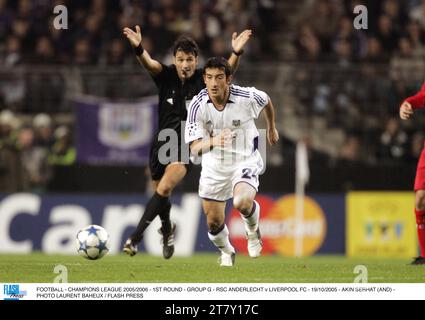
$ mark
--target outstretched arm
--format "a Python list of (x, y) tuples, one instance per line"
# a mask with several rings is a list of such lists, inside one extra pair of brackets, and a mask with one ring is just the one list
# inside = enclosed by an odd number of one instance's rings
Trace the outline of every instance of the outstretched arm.
[(274, 107), (270, 99), (269, 99), (268, 103), (264, 108), (265, 115), (267, 123), (267, 137), (270, 144), (271, 145), (276, 145), (279, 140), (279, 134), (276, 128), (275, 119), (275, 112)]
[(140, 28), (137, 24), (136, 28), (136, 32), (126, 26), (123, 30), (123, 33), (127, 38), (134, 49), (135, 49), (138, 61), (153, 75), (159, 74), (162, 70), (162, 65), (157, 61), (151, 58), (151, 57), (147, 51), (143, 49), (142, 44), (142, 37)]
[(248, 41), (252, 35), (252, 30), (245, 30), (238, 36), (236, 32), (233, 33), (232, 38), (232, 47), (233, 51), (231, 55), (228, 60), (229, 63), (232, 70), (232, 74), (234, 74), (239, 66), (240, 58), (243, 52), (243, 49)]

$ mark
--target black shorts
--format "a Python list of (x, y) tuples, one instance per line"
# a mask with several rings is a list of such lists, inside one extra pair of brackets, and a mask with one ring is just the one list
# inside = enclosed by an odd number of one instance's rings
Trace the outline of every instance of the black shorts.
[(167, 166), (172, 163), (179, 162), (184, 162), (188, 174), (193, 166), (192, 162), (189, 158), (189, 150), (186, 145), (183, 149), (179, 146), (173, 146), (165, 153), (166, 157), (165, 159), (160, 159), (160, 157), (164, 156), (164, 152), (162, 149), (160, 155), (160, 150), (164, 143), (160, 142), (154, 140), (151, 145), (150, 152), (150, 157), (149, 164), (150, 172), (152, 180), (156, 181), (160, 180), (163, 176), (165, 172)]

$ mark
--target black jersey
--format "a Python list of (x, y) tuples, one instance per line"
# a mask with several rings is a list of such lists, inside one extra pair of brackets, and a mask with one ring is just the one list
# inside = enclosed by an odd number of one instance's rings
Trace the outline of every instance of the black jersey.
[(159, 103), (158, 107), (159, 121), (158, 131), (165, 129), (175, 129), (180, 138), (181, 132), (181, 121), (186, 121), (187, 113), (187, 108), (192, 98), (198, 94), (205, 86), (201, 69), (196, 69), (192, 77), (186, 80), (183, 85), (178, 75), (175, 65), (168, 66), (162, 65), (162, 72), (152, 77), (159, 91)]

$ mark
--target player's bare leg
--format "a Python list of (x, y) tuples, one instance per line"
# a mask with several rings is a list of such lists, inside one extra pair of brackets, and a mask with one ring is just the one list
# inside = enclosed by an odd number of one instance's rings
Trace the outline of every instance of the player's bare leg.
[(425, 264), (425, 190), (417, 190), (415, 193), (415, 212), (417, 225), (417, 229), (418, 237), (420, 248), (420, 256), (414, 259), (412, 263), (414, 265), (421, 265)]
[(137, 252), (137, 246), (140, 242), (143, 236), (144, 231), (151, 223), (158, 214), (161, 219), (162, 227), (158, 230), (162, 237), (161, 241), (163, 246), (163, 255), (165, 259), (171, 258), (174, 252), (174, 236), (176, 227), (175, 224), (170, 221), (170, 214), (171, 204), (169, 200), (169, 197), (176, 186), (183, 179), (187, 172), (185, 165), (181, 163), (172, 163), (166, 167), (165, 173), (159, 181), (154, 181), (152, 182), (155, 189), (155, 193), (151, 198), (146, 206), (145, 211), (135, 231), (127, 241), (124, 246), (123, 251), (133, 257)]
[(168, 200), (171, 194), (174, 189), (183, 179), (187, 173), (187, 169), (183, 163), (172, 163), (167, 166), (164, 175), (159, 182), (156, 189), (156, 193), (163, 197), (167, 199), (169, 204), (164, 210), (159, 211), (159, 215), (161, 220), (162, 227), (158, 231), (162, 236), (161, 243), (163, 247), (163, 257), (167, 259), (171, 258), (174, 253), (174, 240), (176, 228), (176, 224), (170, 220), (170, 214), (171, 204)]
[(258, 203), (254, 200), (256, 195), (256, 190), (249, 184), (244, 182), (240, 182), (235, 185), (233, 202), (234, 208), (238, 210), (241, 214), (241, 216), (245, 224), (245, 229), (247, 237), (248, 245), (248, 252), (251, 258), (256, 258), (261, 255), (262, 247), (262, 243), (260, 231), (259, 227), (260, 207)]
[(209, 200), (204, 199), (202, 202), (204, 211), (206, 215), (208, 228), (208, 237), (221, 252), (220, 262), (220, 266), (230, 267), (234, 265), (235, 257), (235, 251), (234, 247), (230, 243), (229, 236), (229, 232), (225, 223), (225, 210), (226, 202), (221, 202)]

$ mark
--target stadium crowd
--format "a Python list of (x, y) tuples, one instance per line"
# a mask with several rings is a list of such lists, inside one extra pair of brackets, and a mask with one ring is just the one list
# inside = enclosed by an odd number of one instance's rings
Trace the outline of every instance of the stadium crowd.
[[(31, 64), (106, 65), (120, 65), (136, 63), (130, 47), (122, 38), (122, 27), (140, 25), (144, 37), (143, 41), (145, 49), (162, 62), (164, 56), (169, 55), (169, 48), (179, 34), (190, 33), (198, 43), (204, 56), (225, 55), (231, 52), (230, 39), (232, 32), (244, 30), (248, 26), (258, 26), (255, 30), (260, 43), (257, 52), (268, 50), (267, 33), (274, 28), (271, 6), (273, 1), (221, 0), (159, 0), (155, 1), (149, 0), (54, 0), (0, 0), (0, 54), (2, 65), (11, 66), (22, 63)], [(65, 5), (68, 10), (68, 30), (55, 29), (53, 21), (57, 14), (53, 14), (53, 8), (58, 5)]]
[(0, 114), (0, 188), (1, 192), (15, 192), (24, 191), (41, 192), (45, 191), (50, 181), (52, 174), (52, 168), (55, 166), (70, 166), (74, 164), (76, 159), (76, 151), (73, 142), (72, 132), (69, 126), (55, 124), (52, 119), (48, 114), (40, 113), (34, 116), (24, 117), (19, 117), (9, 110), (2, 110)]
[[(69, 92), (77, 87), (69, 78), (79, 76), (92, 94), (115, 99), (117, 91), (123, 98), (132, 98), (151, 93), (148, 84), (141, 86), (137, 78), (131, 78), (124, 71), (121, 78), (115, 74), (109, 79), (107, 74), (91, 78), (87, 70), (137, 70), (134, 54), (122, 35), (122, 27), (140, 24), (142, 31), (144, 48), (160, 61), (170, 61), (169, 47), (179, 34), (187, 33), (193, 36), (201, 48), (201, 65), (204, 57), (229, 54), (231, 33), (250, 27), (254, 29), (255, 36), (244, 56), (244, 64), (252, 61), (260, 64), (278, 61), (293, 66), (294, 74), (291, 78), (292, 91), (298, 102), (296, 112), (299, 117), (317, 117), (325, 119), (328, 129), (338, 128), (345, 132), (345, 140), (336, 156), (318, 150), (309, 142), (312, 158), (324, 164), (343, 163), (389, 164), (416, 163), (423, 144), (424, 133), (419, 125), (424, 118), (419, 115), (412, 121), (402, 123), (398, 118), (398, 106), (404, 98), (415, 93), (423, 82), (425, 71), (425, 0), (300, 0), (300, 8), (293, 33), (288, 37), (292, 55), (281, 54), (272, 36), (286, 31), (278, 28), (276, 4), (274, 0), (92, 0), (0, 0), (0, 111), (0, 170), (8, 165), (18, 166), (13, 172), (26, 172), (20, 183), (28, 187), (10, 187), (14, 190), (27, 189), (33, 179), (32, 189), (43, 189), (48, 183), (51, 165), (75, 163), (75, 151), (72, 145), (72, 129), (50, 119), (49, 144), (40, 145), (38, 129), (33, 120), (39, 112), (50, 114), (72, 110), (63, 106)], [(368, 30), (354, 30), (353, 25), (353, 7), (360, 4), (368, 7)], [(64, 4), (68, 9), (68, 30), (55, 30), (53, 7)], [(29, 156), (40, 159), (37, 169), (45, 178), (29, 178), (31, 169), (15, 159)], [(26, 153), (26, 144), (37, 151)], [(61, 67), (69, 68), (67, 74), (59, 72)], [(282, 12), (290, 17), (293, 12)], [(283, 153), (289, 148), (285, 143)]]
[[(74, 83), (68, 79), (87, 70), (96, 70), (92, 78), (86, 74), (80, 77), (84, 88), (80, 93), (116, 98), (134, 98), (143, 94), (140, 83), (140, 77), (134, 82), (127, 73), (121, 77), (115, 73), (111, 78), (103, 74), (110, 70), (139, 70), (135, 67), (138, 63), (130, 46), (122, 34), (123, 27), (140, 25), (143, 35), (143, 45), (152, 56), (161, 61), (169, 62), (171, 58), (170, 46), (180, 34), (190, 34), (199, 44), (201, 51), (201, 59), (215, 55), (227, 56), (231, 51), (231, 34), (255, 26), (257, 36), (250, 46), (245, 59), (271, 56), (272, 50), (268, 34), (275, 29), (273, 22), (273, 0), (250, 1), (246, 0), (71, 0), (0, 0), (0, 123), (0, 190), (10, 192), (26, 190), (43, 191), (49, 183), (53, 166), (74, 164), (76, 157), (72, 136), (72, 126), (65, 126), (55, 122), (55, 115), (64, 111), (70, 113), (72, 109), (63, 107), (64, 101), (73, 89)], [(67, 10), (67, 29), (55, 29), (54, 19), (63, 11), (54, 13), (54, 7), (64, 5)], [(68, 68), (67, 73), (61, 72), (63, 67)], [(136, 90), (130, 83), (137, 84)]]
[[(292, 39), (295, 60), (299, 63), (295, 78), (295, 87), (296, 95), (303, 107), (298, 110), (301, 116), (324, 117), (329, 128), (343, 128), (347, 136), (346, 142), (340, 156), (345, 158), (349, 153), (352, 160), (372, 163), (383, 162), (396, 163), (416, 161), (422, 144), (423, 131), (418, 129), (423, 118), (415, 116), (416, 120), (409, 123), (401, 123), (398, 117), (398, 107), (405, 98), (414, 94), (420, 89), (425, 77), (425, 1), (421, 0), (315, 0), (304, 10)], [(354, 9), (356, 5), (365, 5), (368, 10), (368, 30), (357, 30), (353, 27)]]

